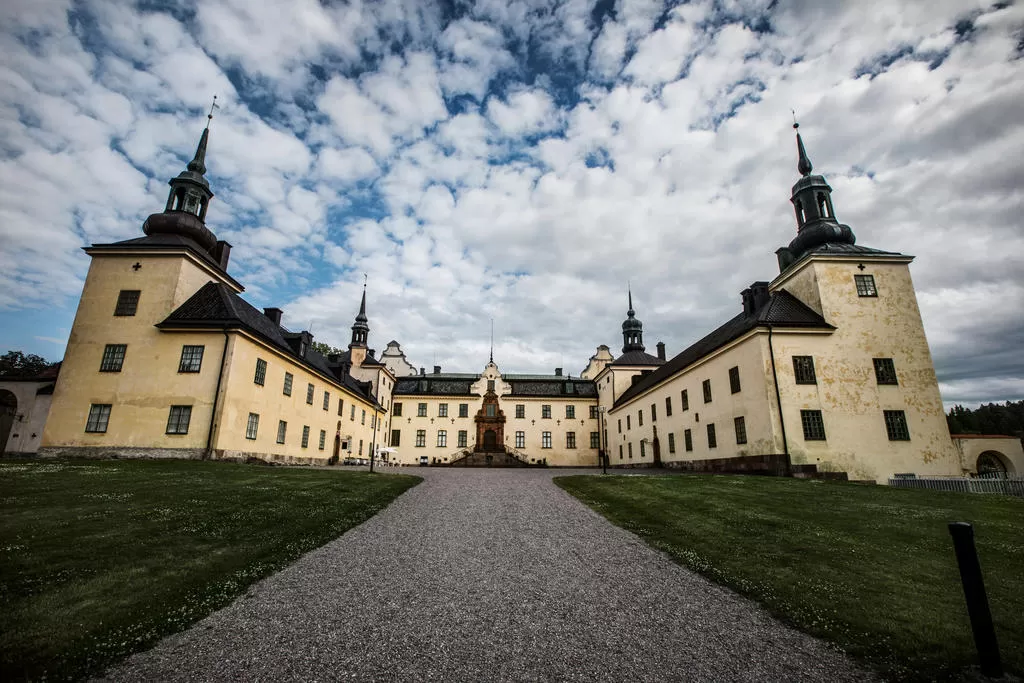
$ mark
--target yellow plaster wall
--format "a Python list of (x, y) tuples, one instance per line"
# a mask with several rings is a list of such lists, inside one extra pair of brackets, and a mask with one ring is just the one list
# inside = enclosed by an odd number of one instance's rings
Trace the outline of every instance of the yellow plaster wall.
[[(362, 457), (369, 458), (371, 445), (383, 446), (384, 422), (378, 423), (374, 442), (374, 410), (370, 402), (341, 389), (338, 385), (297, 363), (284, 354), (243, 334), (233, 333), (228, 353), (228, 368), (222, 386), (223, 396), (216, 429), (214, 447), (220, 457), (254, 456), (294, 463), (322, 463), (333, 455), (335, 435), (351, 443), (350, 451), (340, 451), (340, 459), (350, 455), (358, 457), (362, 440)], [(255, 440), (245, 438), (249, 412), (261, 415)], [(262, 386), (254, 382), (257, 359), (268, 361), (265, 382)], [(287, 396), (283, 393), (285, 372), (293, 374), (292, 395)], [(278, 422), (287, 421), (285, 444), (277, 444)], [(303, 425), (311, 427), (308, 447), (301, 447)], [(306, 402), (307, 388), (311, 382), (315, 388), (312, 405)], [(325, 448), (319, 449), (319, 430), (326, 430)], [(323, 409), (324, 391), (330, 393), (327, 411)], [(338, 400), (343, 400), (342, 415), (338, 414)]]
[[(210, 274), (183, 257), (133, 255), (95, 255), (91, 264), (75, 318), (42, 441), (42, 447), (118, 447), (198, 449), (205, 446), (224, 336), (214, 333), (166, 334), (153, 327), (193, 293), (210, 278)], [(188, 435), (165, 435), (170, 405), (193, 405)], [(205, 345), (201, 373), (177, 373), (183, 343)], [(108, 431), (104, 434), (84, 433), (91, 404), (108, 403), (112, 405)], [(122, 372), (114, 373), (99, 372), (106, 344), (127, 344)], [(136, 316), (113, 316), (120, 290), (141, 290)]]
[[(608, 413), (611, 465), (654, 464), (653, 445), (656, 430), (662, 462), (697, 460), (780, 453), (782, 448), (771, 406), (774, 399), (765, 335), (754, 333), (739, 340), (666, 382)], [(734, 417), (744, 417), (747, 437), (747, 444), (736, 444)], [(729, 368), (739, 367), (740, 393), (730, 393)], [(715, 424), (717, 448), (708, 448), (707, 423)], [(704, 403), (703, 382), (706, 378), (711, 380), (712, 402)], [(693, 445), (691, 453), (685, 450), (684, 432), (691, 429)], [(688, 391), (689, 409), (682, 411), (681, 391)], [(675, 454), (669, 451), (669, 433), (675, 437)], [(672, 416), (667, 415), (665, 398), (671, 398)], [(651, 421), (651, 404), (656, 405), (657, 421)], [(646, 438), (645, 457), (641, 457), (640, 442)], [(629, 457), (629, 443), (633, 447), (633, 458)], [(643, 425), (639, 424), (642, 411)]]
[(1016, 437), (1004, 436), (990, 436), (958, 435), (953, 437), (953, 444), (957, 451), (964, 470), (973, 474), (977, 474), (977, 462), (980, 455), (985, 452), (995, 452), (1007, 468), (1007, 474), (1012, 477), (1019, 477), (1024, 476), (1024, 448), (1020, 439)]
[[(852, 479), (872, 479), (883, 483), (895, 473), (961, 474), (960, 463), (950, 440), (938, 386), (908, 266), (899, 262), (813, 259), (802, 268), (813, 271), (772, 285), (785, 287), (795, 295), (806, 296), (799, 283), (816, 282), (823, 317), (838, 329), (827, 337), (776, 332), (774, 345), (791, 458), (794, 463), (814, 463), (822, 469), (846, 471)], [(800, 418), (800, 410), (822, 410), (827, 441), (804, 441)], [(882, 410), (905, 410), (910, 436), (910, 441), (888, 441)], [(795, 354), (814, 356), (817, 385), (795, 385), (792, 358)], [(899, 384), (895, 386), (877, 385), (872, 358), (893, 358)], [(854, 281), (854, 274), (873, 274), (878, 297), (858, 297)]]

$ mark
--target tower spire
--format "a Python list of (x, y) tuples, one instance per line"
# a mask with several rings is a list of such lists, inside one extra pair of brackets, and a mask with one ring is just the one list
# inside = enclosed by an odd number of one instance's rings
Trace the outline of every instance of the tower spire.
[(796, 135), (798, 150), (798, 164), (797, 168), (801, 175), (805, 177), (811, 174), (813, 167), (811, 162), (808, 156), (801, 136), (799, 132), (799, 123), (794, 120), (793, 128), (797, 131)]
[(368, 319), (366, 313), (366, 292), (367, 286), (366, 281), (367, 277), (364, 272), (364, 284), (360, 307), (354, 323), (352, 327), (352, 332), (351, 341), (349, 346), (350, 350), (354, 347), (366, 349), (369, 330)]
[(214, 110), (220, 107), (216, 102), (218, 96), (214, 95), (210, 110), (207, 117), (207, 124), (203, 131), (193, 159), (187, 165), (187, 170), (202, 176), (206, 173), (205, 161), (210, 125), (212, 121)]
[(631, 285), (628, 284), (628, 294), (629, 308), (627, 312), (627, 319), (622, 323), (622, 327), (624, 344), (622, 349), (624, 354), (631, 351), (639, 351), (643, 352), (645, 348), (642, 341), (642, 330), (643, 326), (641, 321), (636, 319), (632, 301), (631, 289)]

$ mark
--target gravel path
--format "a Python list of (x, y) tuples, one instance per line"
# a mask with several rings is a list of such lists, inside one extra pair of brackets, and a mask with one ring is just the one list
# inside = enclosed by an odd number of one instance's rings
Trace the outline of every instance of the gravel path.
[(456, 470), (424, 468), (415, 472), (426, 479), (377, 516), (256, 585), (229, 606), (106, 673), (110, 681), (140, 681), (529, 680), (865, 681), (873, 677), (839, 652), (772, 619), (756, 605), (689, 572), (583, 506), (550, 482), (556, 472), (540, 470)]

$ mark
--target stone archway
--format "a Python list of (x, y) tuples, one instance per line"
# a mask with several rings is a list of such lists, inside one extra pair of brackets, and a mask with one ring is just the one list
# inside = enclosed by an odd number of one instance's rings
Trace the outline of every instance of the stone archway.
[(7, 390), (0, 390), (0, 455), (4, 454), (8, 442), (17, 413), (18, 404), (16, 396), (11, 392)]
[(1006, 478), (1012, 471), (1012, 467), (1005, 455), (997, 451), (991, 450), (986, 450), (979, 455), (976, 464), (976, 470), (979, 477), (988, 478)]

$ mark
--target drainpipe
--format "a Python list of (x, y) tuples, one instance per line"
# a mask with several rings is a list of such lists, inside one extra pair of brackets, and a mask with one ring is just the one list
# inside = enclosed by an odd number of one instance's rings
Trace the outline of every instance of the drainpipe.
[(229, 337), (227, 330), (224, 330), (225, 341), (223, 346), (221, 363), (211, 411), (211, 419), (206, 446), (206, 457), (209, 458), (212, 454), (212, 442), (214, 427), (217, 411), (219, 394), (226, 365), (226, 354), (228, 345)]
[(773, 328), (770, 324), (768, 325), (769, 333), (768, 338), (774, 387), (779, 415), (783, 445), (783, 450), (786, 457), (786, 477), (791, 475), (789, 458), (788, 444), (779, 388), (776, 371), (775, 359), (772, 340), (773, 338)]

